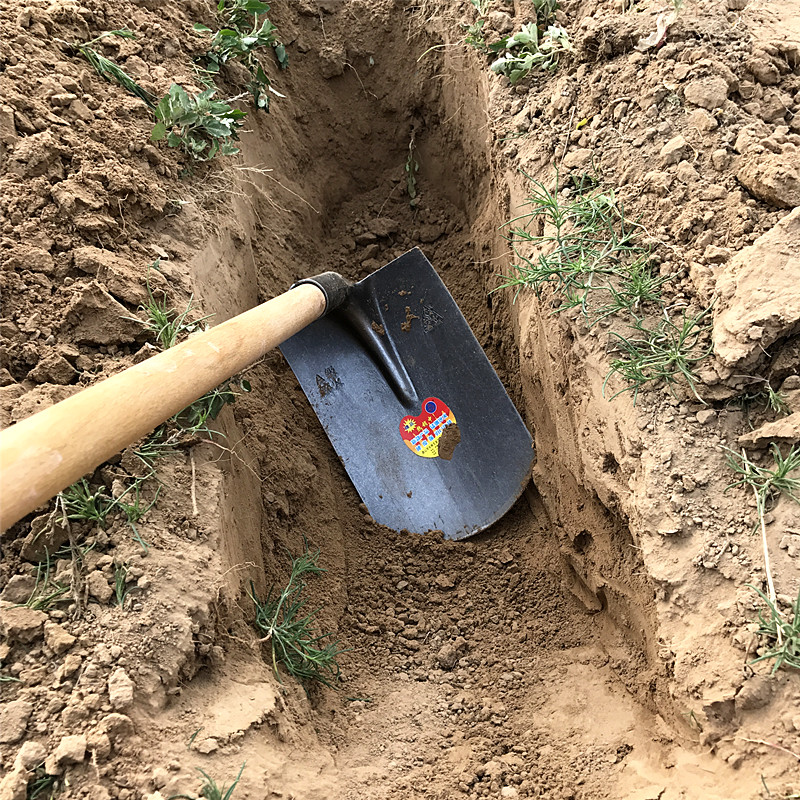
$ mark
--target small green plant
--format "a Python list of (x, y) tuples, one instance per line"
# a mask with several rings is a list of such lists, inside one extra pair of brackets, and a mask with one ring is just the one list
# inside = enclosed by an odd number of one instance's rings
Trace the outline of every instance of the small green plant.
[(24, 606), (36, 610), (45, 611), (60, 600), (70, 587), (63, 586), (57, 582), (50, 580), (50, 572), (51, 568), (49, 552), (45, 561), (37, 564), (34, 589)]
[(705, 404), (696, 389), (697, 377), (694, 371), (696, 364), (711, 354), (711, 347), (703, 341), (711, 326), (703, 321), (711, 309), (707, 308), (695, 316), (687, 316), (685, 311), (677, 322), (673, 322), (665, 308), (662, 321), (654, 328), (648, 328), (642, 319), (636, 318), (627, 335), (611, 332), (622, 355), (612, 360), (610, 369), (603, 383), (603, 393), (611, 376), (617, 373), (628, 385), (613, 395), (612, 400), (624, 392), (633, 391), (634, 405), (639, 393), (646, 384), (665, 382), (671, 389), (680, 378), (684, 379), (697, 400)]
[(771, 613), (771, 619), (767, 622), (760, 612), (761, 633), (776, 640), (776, 647), (766, 656), (780, 659), (773, 671), (786, 661), (792, 666), (797, 666), (797, 659), (800, 654), (798, 642), (800, 594), (794, 608), (792, 621), (786, 622), (777, 607), (777, 596), (771, 571), (765, 516), (768, 507), (783, 494), (800, 504), (800, 478), (791, 475), (800, 468), (800, 445), (793, 445), (785, 457), (775, 442), (770, 445), (774, 468), (760, 467), (751, 460), (743, 448), (740, 454), (723, 446), (728, 465), (740, 478), (729, 485), (725, 491), (740, 486), (750, 487), (756, 501), (757, 521), (754, 531), (760, 528), (768, 595), (764, 596), (759, 590), (754, 590), (766, 600)]
[[(145, 326), (154, 336), (163, 351), (174, 346), (182, 335), (193, 333), (200, 329), (201, 323), (212, 315), (205, 316), (197, 320), (187, 321), (192, 311), (192, 296), (189, 300), (185, 309), (180, 313), (169, 306), (166, 294), (162, 292), (160, 300), (156, 298), (150, 286), (149, 277), (146, 285), (148, 297), (144, 304), (138, 309), (146, 314)], [(157, 259), (149, 268), (158, 269), (161, 259)]]
[[(147, 282), (148, 300), (140, 308), (147, 316), (146, 325), (163, 351), (176, 345), (180, 339), (197, 331), (203, 322), (214, 315), (207, 315), (195, 321), (187, 321), (192, 309), (191, 297), (185, 309), (179, 313), (169, 306), (165, 295), (157, 301)], [(209, 423), (215, 420), (225, 405), (234, 403), (237, 396), (229, 381), (213, 389), (171, 418), (181, 433), (192, 435), (203, 433), (211, 437), (215, 432), (210, 429)], [(176, 436), (168, 432), (166, 425), (161, 425), (142, 444), (135, 453), (151, 471), (156, 460), (174, 450), (178, 443)], [(130, 522), (132, 513), (138, 513), (140, 507), (137, 486), (134, 504), (117, 503), (127, 512)], [(241, 379), (239, 383), (241, 390), (248, 393), (252, 388), (247, 380)], [(139, 514), (139, 516), (151, 508), (155, 500)], [(160, 262), (156, 260), (150, 267), (157, 269)]]
[(195, 730), (191, 735), (188, 740), (187, 745), (187, 749), (190, 750), (200, 732), (202, 731), (204, 726), (201, 726)]
[(540, 28), (547, 28), (554, 21), (556, 12), (559, 7), (559, 0), (533, 0), (533, 4), (536, 14), (537, 22)]
[(507, 76), (512, 85), (527, 76), (535, 69), (539, 69), (552, 72), (557, 68), (560, 57), (565, 53), (574, 51), (566, 31), (561, 26), (549, 25), (542, 33), (536, 23), (530, 23), (523, 26), (521, 30), (491, 46), (492, 52), (506, 52), (491, 64), (492, 71)]
[[(529, 286), (540, 296), (544, 286), (552, 286), (563, 302), (558, 311), (578, 306), (584, 314), (599, 314), (595, 322), (622, 309), (634, 313), (644, 304), (660, 299), (660, 289), (666, 278), (652, 274), (649, 249), (640, 244), (641, 225), (627, 216), (624, 205), (613, 192), (596, 190), (591, 180), (580, 180), (581, 190), (571, 189), (568, 197), (561, 197), (558, 174), (554, 190), (526, 175), (532, 184), (526, 204), (533, 209), (511, 220), (508, 225), (525, 221), (510, 230), (510, 238), (519, 262), (512, 265), (515, 272), (500, 288)], [(523, 255), (518, 248), (520, 241), (533, 246), (540, 252), (533, 258)], [(600, 296), (607, 298), (598, 307), (590, 308), (590, 299)], [(531, 233), (531, 223), (545, 228), (542, 234)]]
[(220, 16), (228, 26), (232, 27), (239, 31), (245, 31), (250, 23), (250, 16), (269, 12), (269, 5), (259, 0), (219, 0), (216, 9), (218, 16)]
[[(228, 788), (224, 783), (221, 788), (204, 770), (197, 768), (202, 777), (202, 785), (198, 795), (209, 800), (229, 800), (239, 782), (245, 766), (246, 762), (242, 765), (237, 775), (232, 784)], [(175, 800), (178, 798), (184, 798), (187, 800), (195, 800), (191, 796), (183, 794), (172, 795), (167, 800)]]
[[(288, 59), (285, 48), (278, 40), (277, 29), (265, 15), (259, 20), (259, 14), (266, 14), (269, 10), (269, 5), (258, 0), (220, 0), (216, 10), (223, 22), (223, 27), (213, 34), (209, 49), (202, 58), (205, 72), (211, 76), (219, 74), (222, 67), (231, 62), (239, 62), (248, 70), (251, 79), (247, 86), (257, 108), (269, 111), (269, 93), (279, 94), (272, 89), (270, 81), (258, 59), (257, 53), (267, 47), (272, 50), (281, 69), (288, 67)], [(196, 22), (195, 30), (211, 33), (211, 28)]]
[(101, 77), (110, 82), (115, 82), (132, 94), (140, 98), (151, 110), (155, 108), (155, 97), (136, 82), (117, 64), (98, 53), (94, 46), (105, 38), (111, 36), (132, 39), (136, 38), (133, 32), (125, 28), (105, 32), (91, 40), (83, 43), (71, 43), (65, 42), (71, 49), (78, 50)]
[(196, 96), (188, 94), (184, 88), (173, 83), (168, 93), (158, 104), (154, 112), (157, 122), (151, 134), (151, 140), (159, 141), (165, 138), (169, 146), (180, 148), (194, 159), (204, 161), (212, 159), (217, 155), (232, 155), (240, 152), (233, 143), (237, 138), (246, 112), (233, 108), (224, 101), (212, 99), (217, 91), (213, 88), (206, 89)]
[(464, 43), (473, 47), (483, 53), (488, 53), (488, 48), (484, 36), (483, 30), (487, 21), (486, 17), (489, 8), (489, 4), (488, 0), (469, 0), (477, 13), (477, 18), (475, 22), (471, 24), (462, 26), (465, 32)]
[[(215, 432), (209, 427), (209, 423), (215, 420), (224, 407), (235, 402), (237, 394), (231, 387), (230, 382), (214, 388), (172, 418), (184, 432), (194, 435), (202, 433), (212, 437)], [(240, 383), (241, 389), (245, 392), (251, 391), (250, 383), (243, 379)]]
[(744, 392), (729, 402), (739, 406), (745, 414), (748, 424), (753, 427), (750, 417), (753, 407), (760, 407), (765, 411), (770, 411), (779, 415), (787, 415), (791, 413), (784, 394), (772, 388), (769, 380), (761, 377), (762, 384), (758, 389)]
[(306, 602), (302, 596), (305, 586), (304, 575), (317, 575), (325, 571), (318, 566), (319, 550), (311, 553), (307, 548), (303, 555), (293, 559), (288, 583), (280, 592), (274, 593), (271, 588), (264, 602), (258, 599), (252, 581), (250, 587), (250, 595), (255, 605), (256, 613), (255, 625), (265, 634), (260, 641), (270, 644), (274, 672), (279, 681), (279, 665), (283, 666), (290, 674), (302, 681), (316, 681), (332, 688), (339, 673), (337, 658), (341, 651), (336, 641), (331, 641), (331, 634), (316, 635), (311, 628), (319, 609), (304, 614)]
[(161, 459), (175, 452), (177, 447), (177, 443), (168, 433), (166, 425), (161, 425), (142, 441), (140, 445), (134, 450), (134, 454), (153, 475), (156, 463)]
[(776, 414), (785, 415), (791, 414), (791, 410), (786, 401), (785, 395), (778, 391), (774, 390), (767, 380), (764, 388), (765, 400), (767, 407)]
[(464, 43), (474, 48), (480, 52), (484, 53), (488, 51), (487, 44), (484, 37), (483, 30), (487, 20), (479, 17), (475, 22), (469, 25), (464, 25)]
[(778, 608), (776, 602), (768, 597), (756, 587), (748, 584), (749, 588), (753, 589), (765, 603), (769, 612), (769, 617), (765, 617), (763, 612), (759, 609), (758, 616), (760, 627), (757, 633), (767, 639), (771, 646), (769, 650), (752, 661), (751, 665), (764, 660), (774, 659), (772, 670), (773, 675), (783, 664), (796, 669), (800, 669), (800, 589), (792, 607), (790, 614), (785, 618)]
[(115, 502), (104, 486), (99, 486), (92, 490), (86, 478), (82, 478), (59, 494), (63, 510), (67, 520), (92, 522), (104, 528), (108, 516), (114, 508)]
[(123, 609), (127, 598), (128, 588), (126, 580), (128, 573), (128, 568), (125, 563), (115, 565), (114, 576), (114, 596), (116, 605)]
[(53, 800), (62, 790), (64, 786), (59, 776), (55, 776), (47, 774), (44, 763), (35, 767), (33, 771), (33, 775), (28, 782), (26, 792), (26, 800)]
[(791, 446), (785, 457), (775, 442), (769, 446), (773, 457), (773, 469), (759, 466), (752, 461), (744, 450), (740, 453), (725, 447), (727, 465), (741, 478), (728, 486), (726, 490), (741, 486), (749, 486), (754, 493), (758, 516), (762, 517), (782, 493), (800, 504), (800, 478), (790, 475), (800, 468), (800, 445)]

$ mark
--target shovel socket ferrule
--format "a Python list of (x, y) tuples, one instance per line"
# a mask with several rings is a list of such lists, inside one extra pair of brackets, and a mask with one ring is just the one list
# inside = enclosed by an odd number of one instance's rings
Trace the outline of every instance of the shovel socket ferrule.
[(292, 288), (305, 284), (312, 284), (321, 290), (325, 296), (326, 306), (323, 315), (324, 316), (343, 304), (346, 299), (350, 289), (353, 284), (338, 273), (332, 271), (328, 271), (311, 277), (302, 279), (293, 284)]

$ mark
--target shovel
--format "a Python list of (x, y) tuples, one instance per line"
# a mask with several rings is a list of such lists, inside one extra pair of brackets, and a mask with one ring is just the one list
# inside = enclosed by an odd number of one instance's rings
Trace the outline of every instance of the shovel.
[(423, 254), (415, 248), (354, 285), (333, 272), (300, 281), (290, 291), (128, 369), (0, 432), (0, 531), (4, 529), (193, 402), (279, 344), (371, 515), (381, 525), (418, 533), (439, 529), (452, 540), (469, 536), (489, 526), (509, 509), (527, 484), (534, 455), (530, 435), (454, 301)]

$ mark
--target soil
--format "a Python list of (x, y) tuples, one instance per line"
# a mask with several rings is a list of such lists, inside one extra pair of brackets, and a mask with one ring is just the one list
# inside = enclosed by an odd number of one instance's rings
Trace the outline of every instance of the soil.
[[(284, 290), (300, 277), (332, 268), (355, 280), (419, 245), (447, 284), (536, 440), (534, 478), (512, 510), (486, 532), (460, 543), (388, 530), (373, 523), (280, 352), (271, 352), (245, 375), (253, 388), (217, 417), (215, 437), (190, 439), (158, 462), (158, 478), (143, 490), (149, 511), (135, 524), (54, 523), (52, 502), (1, 534), (0, 799), (32, 798), (48, 774), (64, 798), (156, 799), (200, 792), (200, 768), (222, 786), (242, 771), (234, 798), (428, 798), (535, 797), (583, 800), (790, 798), (800, 791), (800, 675), (753, 660), (767, 645), (756, 633), (759, 600), (747, 584), (767, 589), (754, 501), (735, 482), (721, 449), (746, 447), (761, 466), (772, 464), (767, 445), (798, 441), (800, 337), (800, 18), (794, 0), (686, 0), (662, 45), (640, 50), (664, 4), (565, 0), (557, 14), (576, 47), (553, 74), (534, 74), (513, 87), (462, 39), (474, 5), (433, 0), (300, 0), (270, 9), (291, 61), (287, 71), (269, 70), (276, 91), (269, 114), (250, 112), (238, 156), (198, 165), (150, 137), (152, 121), (141, 101), (101, 78), (65, 44), (128, 26), (138, 38), (105, 40), (103, 51), (158, 97), (174, 82), (199, 90), (193, 59), (204, 47), (193, 22), (215, 23), (212, 2), (25, 0), (0, 9), (0, 224), (3, 266), (1, 425), (9, 425), (148, 356), (155, 345), (140, 319), (147, 286), (214, 325)], [(683, 384), (649, 387), (634, 400), (617, 376), (606, 382), (615, 330), (613, 323), (590, 326), (577, 310), (558, 313), (552, 292), (496, 290), (513, 264), (503, 224), (520, 213), (534, 178), (553, 186), (592, 169), (647, 229), (669, 307), (708, 312), (710, 356), (698, 365), (698, 398)], [(306, 686), (272, 668), (269, 644), (259, 640), (251, 597), (288, 581), (290, 559), (309, 546), (326, 572), (309, 578), (306, 591), (317, 631), (333, 633), (343, 649), (336, 687)], [(765, 532), (779, 604), (788, 609), (800, 584), (798, 507), (784, 496), (767, 514)], [(492, 0), (486, 31), (492, 37), (532, 20), (529, 3)], [(113, 493), (136, 472), (130, 449), (87, 478)], [(740, 399), (767, 381), (785, 396), (789, 417)], [(45, 575), (67, 590), (38, 609), (25, 604)], [(409, 201), (406, 166), (416, 161), (416, 199)], [(222, 93), (238, 93), (233, 69)]]

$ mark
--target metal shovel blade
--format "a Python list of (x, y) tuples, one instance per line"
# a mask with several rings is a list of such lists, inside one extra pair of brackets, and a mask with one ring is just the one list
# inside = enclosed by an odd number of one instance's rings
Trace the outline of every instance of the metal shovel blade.
[(440, 529), (448, 539), (461, 539), (485, 529), (508, 511), (527, 484), (535, 455), (530, 434), (448, 290), (420, 250), (415, 248), (354, 285), (344, 305), (287, 340), (281, 348), (370, 514), (382, 526), (419, 533)]

